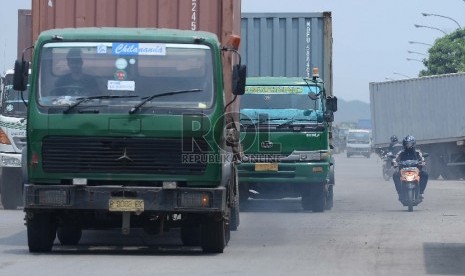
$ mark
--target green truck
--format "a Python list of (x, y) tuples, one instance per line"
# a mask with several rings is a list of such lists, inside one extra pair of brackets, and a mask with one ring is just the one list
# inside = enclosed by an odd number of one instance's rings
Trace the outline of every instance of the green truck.
[(241, 142), (243, 147), (244, 155), (242, 162), (238, 168), (239, 176), (240, 201), (245, 203), (250, 198), (267, 198), (302, 197), (302, 209), (317, 212), (322, 212), (331, 208), (333, 204), (334, 168), (334, 161), (330, 147), (330, 139), (331, 123), (334, 119), (334, 113), (337, 109), (337, 98), (327, 95), (322, 80), (316, 75), (311, 78), (283, 77), (251, 77), (247, 78), (245, 94), (241, 98)]
[(236, 230), (239, 224), (238, 186), (233, 155), (238, 155), (238, 129), (234, 128), (234, 117), (224, 113), (232, 98), (244, 92), (246, 66), (230, 62), (237, 51), (238, 37), (232, 36), (231, 45), (221, 45), (216, 35), (210, 32), (151, 28), (67, 28), (42, 31), (37, 40), (33, 53), (31, 76), (27, 76), (29, 62), (23, 59), (15, 63), (14, 89), (22, 91), (30, 84), (27, 126), (27, 147), (23, 154), (24, 206), (29, 252), (46, 252), (51, 250), (56, 236), (62, 245), (78, 245), (83, 230), (121, 228), (124, 235), (132, 228), (143, 228), (149, 233), (159, 233), (173, 227), (180, 227), (180, 236), (184, 245), (200, 245), (204, 252), (222, 252), (230, 237), (230, 230)]

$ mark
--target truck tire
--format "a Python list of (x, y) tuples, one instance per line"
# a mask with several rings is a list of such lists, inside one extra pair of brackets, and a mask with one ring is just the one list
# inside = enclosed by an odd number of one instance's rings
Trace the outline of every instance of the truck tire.
[(240, 195), (238, 178), (237, 169), (234, 169), (234, 179), (232, 182), (234, 190), (232, 194), (232, 199), (231, 197), (232, 205), (231, 210), (229, 227), (231, 231), (237, 231), (238, 228), (240, 224)]
[(201, 245), (201, 229), (200, 225), (188, 224), (186, 223), (181, 226), (180, 237), (181, 235), (181, 240), (184, 246), (197, 246)]
[(53, 221), (50, 213), (28, 213), (27, 218), (27, 232), (29, 252), (33, 253), (46, 252), (50, 252), (52, 248), (56, 235), (56, 227)]
[(22, 188), (23, 184), (21, 178), (21, 172), (20, 168), (10, 168), (6, 169), (2, 169), (0, 180), (1, 190), (1, 201), (4, 209), (9, 210), (13, 210), (17, 209), (17, 207), (22, 205)]
[(223, 253), (225, 247), (227, 243), (227, 236), (226, 232), (228, 231), (226, 225), (224, 217), (219, 220), (215, 220), (211, 218), (205, 218), (201, 226), (201, 245), (203, 252), (208, 253)]
[(326, 198), (326, 205), (325, 209), (327, 210), (331, 210), (333, 206), (333, 193), (334, 195), (333, 188), (334, 186), (329, 184), (328, 191)]
[(64, 225), (66, 226), (61, 226), (57, 228), (57, 235), (59, 242), (60, 240), (61, 245), (67, 246), (68, 245), (72, 246), (78, 244), (80, 240), (82, 235), (82, 228), (76, 225)]
[(427, 158), (426, 165), (426, 169), (428, 173), (429, 177), (429, 179), (436, 180), (438, 179), (441, 173), (440, 162), (440, 161), (436, 155), (435, 154), (431, 154), (428, 161), (428, 159)]
[(239, 205), (240, 204), (236, 204), (235, 206), (231, 208), (231, 213), (230, 226), (230, 230), (233, 231), (237, 231), (238, 228), (240, 223)]
[(312, 212), (323, 212), (326, 208), (327, 190), (326, 192), (325, 185), (323, 184), (311, 184), (310, 189), (302, 194), (302, 201), (301, 203), (304, 210), (312, 210)]

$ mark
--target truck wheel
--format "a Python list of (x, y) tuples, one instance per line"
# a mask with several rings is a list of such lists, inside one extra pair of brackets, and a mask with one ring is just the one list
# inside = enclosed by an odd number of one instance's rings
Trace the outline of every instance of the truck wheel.
[(201, 226), (201, 245), (203, 252), (208, 253), (223, 253), (224, 247), (225, 249), (227, 239), (226, 235), (227, 229), (224, 217), (219, 220), (215, 220), (211, 218), (206, 218)]
[(22, 205), (22, 188), (23, 184), (21, 180), (21, 173), (20, 168), (14, 168), (12, 169), (2, 170), (0, 181), (1, 189), (1, 199), (3, 207), (7, 210), (15, 210), (18, 206)]
[(183, 224), (181, 227), (181, 233), (180, 231), (181, 236), (181, 240), (184, 246), (197, 246), (201, 245), (201, 229), (200, 225), (187, 224)]
[(57, 228), (57, 236), (61, 244), (65, 246), (70, 245), (76, 245), (78, 244), (80, 240), (82, 235), (82, 231), (81, 227), (73, 225), (68, 225), (64, 226), (61, 226)]
[(308, 211), (312, 209), (312, 200), (311, 193), (308, 191), (307, 191), (302, 194), (301, 201), (302, 208), (306, 211)]
[(229, 227), (231, 231), (237, 231), (238, 228), (240, 223), (240, 195), (238, 177), (237, 169), (235, 169), (234, 172), (234, 181), (233, 179), (232, 183), (234, 186), (234, 192), (231, 199), (232, 203), (231, 211), (230, 216)]
[(441, 173), (440, 162), (440, 161), (437, 156), (433, 154), (432, 153), (426, 163), (426, 167), (429, 177), (429, 179), (436, 180), (438, 179)]
[(230, 226), (230, 230), (233, 231), (237, 231), (238, 228), (240, 223), (239, 205), (240, 204), (236, 204), (235, 206), (231, 208), (231, 213)]
[(27, 232), (29, 252), (33, 253), (40, 252), (50, 252), (52, 248), (56, 235), (56, 228), (50, 213), (28, 213), (27, 224)]
[(323, 212), (326, 208), (327, 191), (325, 189), (325, 185), (323, 184), (312, 184), (312, 185), (309, 190), (309, 191), (304, 192), (302, 196), (302, 206), (304, 210), (311, 210), (314, 212)]
[(454, 167), (448, 167), (444, 165), (441, 175), (446, 180), (459, 180), (461, 177), (461, 175), (458, 169)]
[(326, 205), (325, 209), (327, 210), (331, 210), (333, 206), (333, 187), (335, 186), (331, 185), (328, 188), (328, 192), (326, 196)]

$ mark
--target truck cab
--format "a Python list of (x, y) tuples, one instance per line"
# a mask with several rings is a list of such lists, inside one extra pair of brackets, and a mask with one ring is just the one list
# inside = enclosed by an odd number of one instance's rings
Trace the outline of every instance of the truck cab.
[(329, 132), (334, 106), (334, 102), (330, 105), (326, 96), (323, 83), (320, 79), (312, 79), (277, 77), (247, 77), (246, 92), (241, 99), (241, 140), (245, 156), (239, 166), (240, 198), (244, 203), (250, 198), (270, 198), (275, 199), (287, 197), (301, 197), (303, 209), (321, 212), (332, 207), (332, 196), (334, 181), (334, 164), (330, 149)]
[(0, 171), (1, 176), (0, 179), (1, 199), (4, 209), (15, 209), (22, 204), (22, 190), (21, 153), (26, 143), (26, 131), (27, 95), (27, 91), (20, 93), (13, 89), (13, 80), (14, 70), (11, 69), (6, 71), (4, 75), (0, 97)]
[[(244, 91), (245, 76), (238, 66), (223, 61), (223, 52), (237, 52), (238, 41), (232, 46), (221, 46), (216, 35), (208, 32), (149, 28), (70, 28), (48, 30), (41, 33), (34, 49), (31, 74), (29, 78), (31, 99), (28, 106), (27, 153), (23, 164), (27, 173), (24, 188), (24, 196), (29, 252), (46, 252), (52, 250), (55, 235), (63, 245), (73, 245), (79, 242), (83, 230), (95, 228), (108, 229), (120, 226), (123, 234), (128, 234), (131, 228), (142, 228), (151, 233), (160, 233), (167, 229), (181, 227), (181, 240), (184, 245), (200, 245), (205, 252), (221, 253), (229, 240), (231, 230), (235, 230), (239, 224), (238, 187), (233, 158), (234, 141), (226, 141), (222, 132), (231, 130), (226, 124), (227, 118), (224, 113), (228, 102), (223, 91), (230, 91), (231, 84), (223, 81), (223, 70), (234, 68), (238, 73), (228, 77), (234, 81), (236, 91)], [(28, 63), (24, 60), (15, 62), (15, 88), (25, 90)]]

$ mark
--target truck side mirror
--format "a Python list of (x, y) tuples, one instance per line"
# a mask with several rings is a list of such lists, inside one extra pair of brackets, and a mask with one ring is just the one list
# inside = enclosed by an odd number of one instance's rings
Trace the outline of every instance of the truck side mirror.
[(13, 84), (13, 89), (19, 91), (24, 91), (27, 89), (28, 79), (29, 67), (29, 63), (23, 60), (16, 60), (14, 69)]
[(236, 64), (238, 65), (234, 65), (232, 75), (233, 73), (232, 80), (232, 91), (233, 95), (242, 95), (245, 93), (246, 79), (246, 65), (242, 65)]
[(324, 115), (325, 120), (328, 122), (333, 122), (334, 120), (334, 114), (332, 110), (326, 110), (326, 111)]
[(334, 112), (338, 111), (337, 110), (337, 97), (333, 96), (328, 96), (326, 99), (326, 106), (327, 110)]

